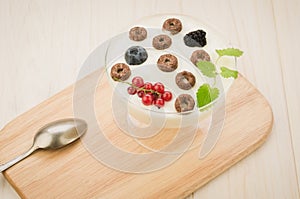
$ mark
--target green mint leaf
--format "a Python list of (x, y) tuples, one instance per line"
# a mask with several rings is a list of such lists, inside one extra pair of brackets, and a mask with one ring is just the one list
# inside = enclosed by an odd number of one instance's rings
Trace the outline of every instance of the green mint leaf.
[(216, 50), (217, 54), (220, 56), (229, 56), (240, 57), (243, 53), (244, 52), (240, 50), (235, 48), (228, 48), (224, 49)]
[(216, 99), (219, 95), (219, 89), (217, 88), (213, 88), (208, 84), (204, 84), (200, 86), (196, 94), (197, 98), (197, 106), (200, 108), (210, 103)]
[(221, 68), (221, 73), (219, 73), (223, 76), (221, 77), (228, 78), (233, 77), (235, 80), (238, 76), (238, 71), (232, 70), (226, 67), (221, 67), (220, 70)]
[(216, 77), (216, 68), (214, 64), (210, 62), (206, 61), (200, 61), (197, 63), (197, 67), (199, 68), (203, 75), (207, 76), (208, 77), (214, 77), (212, 78)]

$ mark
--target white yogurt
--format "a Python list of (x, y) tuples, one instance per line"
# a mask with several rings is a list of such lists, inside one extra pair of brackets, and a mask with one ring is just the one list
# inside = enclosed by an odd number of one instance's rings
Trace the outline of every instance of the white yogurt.
[[(129, 115), (129, 119), (136, 125), (141, 126), (148, 126), (152, 122), (160, 120), (164, 120), (164, 128), (176, 128), (186, 126), (195, 125), (195, 118), (200, 121), (209, 115), (211, 111), (200, 112), (197, 110), (196, 93), (199, 87), (204, 83), (208, 83), (213, 84), (213, 79), (204, 77), (199, 70), (190, 60), (190, 56), (195, 50), (204, 49), (211, 57), (213, 64), (217, 58), (216, 49), (220, 49), (228, 47), (228, 42), (219, 36), (218, 33), (209, 27), (190, 22), (190, 18), (183, 16), (173, 16), (165, 16), (162, 18), (158, 16), (144, 21), (138, 24), (147, 28), (148, 35), (146, 40), (139, 42), (131, 41), (128, 36), (128, 32), (119, 35), (112, 39), (106, 55), (107, 67), (107, 74), (113, 86), (121, 97), (119, 98), (125, 102), (124, 107), (119, 107), (126, 109)], [(172, 91), (173, 97), (170, 102), (166, 102), (164, 107), (160, 109), (156, 107), (143, 105), (140, 98), (136, 95), (130, 96), (127, 92), (128, 85), (113, 81), (109, 74), (112, 66), (117, 63), (125, 63), (124, 54), (129, 47), (138, 45), (145, 48), (148, 54), (148, 58), (143, 64), (135, 66), (130, 66), (132, 74), (127, 81), (131, 82), (132, 78), (136, 76), (141, 76), (145, 82), (162, 82), (165, 86), (165, 90)], [(166, 34), (158, 27), (163, 24), (163, 21), (170, 17), (174, 17), (180, 19), (183, 25), (183, 30), (175, 36), (169, 35), (172, 39), (172, 43), (171, 47), (165, 50), (157, 50), (152, 47), (152, 38), (159, 34)], [(177, 113), (174, 105), (176, 97), (184, 93), (189, 94), (194, 97), (196, 104), (194, 110), (198, 114), (183, 114)], [(189, 32), (199, 29), (206, 31), (207, 44), (204, 48), (190, 47), (185, 46), (183, 39), (184, 35)], [(164, 72), (159, 69), (156, 64), (159, 57), (167, 52), (176, 56), (178, 60), (178, 68), (172, 72)], [(175, 78), (176, 74), (185, 70), (193, 73), (196, 78), (196, 83), (192, 89), (188, 90), (183, 90), (178, 87), (175, 82)], [(225, 66), (231, 68), (235, 68), (235, 59), (228, 57), (224, 57), (218, 62), (218, 66)], [(233, 81), (232, 79), (221, 79), (224, 88), (224, 92), (219, 88), (221, 93), (226, 93)], [(154, 27), (154, 22), (158, 28), (154, 29), (148, 27)], [(184, 123), (181, 122), (184, 117)]]

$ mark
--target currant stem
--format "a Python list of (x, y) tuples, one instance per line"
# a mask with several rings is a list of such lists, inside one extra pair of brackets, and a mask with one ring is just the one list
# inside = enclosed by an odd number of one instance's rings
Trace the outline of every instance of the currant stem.
[(160, 97), (161, 95), (162, 94), (154, 90), (150, 89), (141, 88), (136, 86), (129, 82), (123, 81), (119, 79), (115, 78), (113, 78), (115, 81), (129, 85), (134, 88), (138, 91), (144, 91), (145, 93), (150, 92), (155, 94), (159, 96)]

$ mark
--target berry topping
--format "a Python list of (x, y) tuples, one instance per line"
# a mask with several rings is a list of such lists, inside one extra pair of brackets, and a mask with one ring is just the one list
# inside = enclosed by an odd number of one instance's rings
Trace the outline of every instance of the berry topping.
[(153, 86), (150, 82), (146, 82), (143, 87), (143, 88), (147, 90), (146, 92), (149, 93), (151, 93), (151, 90), (153, 90)]
[(153, 103), (156, 107), (161, 108), (164, 106), (165, 102), (162, 98), (156, 98), (158, 99), (154, 100), (154, 103)]
[(142, 98), (142, 103), (147, 106), (152, 105), (153, 99), (153, 98), (152, 94), (145, 94)]
[(165, 93), (164, 92), (164, 85), (162, 83), (158, 82), (154, 84), (153, 89), (155, 91), (161, 94)]
[(165, 91), (162, 95), (162, 99), (166, 101), (166, 102), (171, 101), (172, 97), (172, 93), (169, 91)]
[(137, 76), (133, 78), (132, 81), (133, 86), (138, 87), (140, 88), (144, 86), (144, 81), (142, 77), (138, 76)]
[(205, 35), (206, 37), (206, 32), (202, 30), (195, 30), (197, 31), (193, 31), (189, 33), (184, 36), (184, 42), (187, 46), (192, 47), (204, 47), (207, 43), (206, 39)]
[(152, 93), (153, 97), (153, 100), (155, 100), (159, 98), (159, 94), (155, 93)]
[(139, 46), (131, 46), (125, 53), (125, 58), (126, 62), (130, 65), (139, 65), (143, 63), (147, 60), (148, 56), (147, 52), (143, 47)]
[(137, 93), (137, 90), (133, 87), (131, 86), (127, 88), (127, 90), (128, 94), (133, 95)]
[(132, 82), (127, 82), (120, 80), (118, 80), (119, 82), (124, 83), (131, 86), (127, 87), (127, 91), (129, 95), (133, 95), (137, 94), (138, 97), (141, 98), (142, 103), (147, 106), (153, 105), (160, 109), (161, 108), (165, 105), (165, 102), (171, 101), (172, 97), (172, 93), (169, 91), (165, 91), (165, 89), (164, 85), (160, 82), (153, 83), (149, 82), (144, 83), (144, 82), (143, 78), (139, 76), (135, 76), (132, 80)]
[(144, 95), (145, 94), (144, 91), (140, 90), (137, 92), (138, 97), (142, 98)]

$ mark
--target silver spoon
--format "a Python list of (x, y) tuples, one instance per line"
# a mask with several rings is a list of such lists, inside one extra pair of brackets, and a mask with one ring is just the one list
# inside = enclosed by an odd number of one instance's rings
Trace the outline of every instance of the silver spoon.
[(34, 138), (33, 145), (28, 151), (3, 165), (0, 165), (0, 172), (4, 171), (30, 155), (38, 149), (57, 149), (65, 146), (75, 141), (86, 132), (87, 128), (87, 123), (83, 120), (74, 118), (70, 119), (64, 119), (55, 121), (48, 124), (40, 129), (37, 133)]

